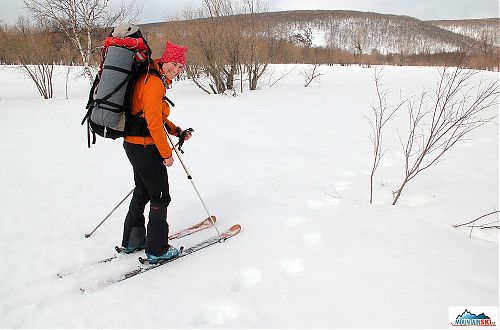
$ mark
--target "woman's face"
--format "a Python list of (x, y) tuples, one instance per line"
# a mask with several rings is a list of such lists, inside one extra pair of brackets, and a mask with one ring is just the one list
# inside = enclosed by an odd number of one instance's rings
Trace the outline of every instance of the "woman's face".
[(172, 80), (178, 76), (182, 71), (184, 67), (184, 65), (179, 63), (173, 62), (167, 62), (162, 64), (162, 68), (163, 72), (167, 78), (167, 79)]

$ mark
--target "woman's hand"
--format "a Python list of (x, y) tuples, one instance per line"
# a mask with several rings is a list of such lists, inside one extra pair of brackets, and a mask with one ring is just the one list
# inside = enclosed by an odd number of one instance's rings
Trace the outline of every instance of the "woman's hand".
[(164, 166), (168, 167), (172, 166), (174, 162), (174, 159), (171, 155), (170, 157), (163, 160), (163, 162)]

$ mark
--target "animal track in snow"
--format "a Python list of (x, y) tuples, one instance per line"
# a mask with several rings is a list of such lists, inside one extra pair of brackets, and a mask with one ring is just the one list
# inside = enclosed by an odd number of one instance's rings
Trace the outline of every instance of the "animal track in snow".
[(317, 232), (308, 232), (310, 233), (305, 233), (302, 238), (305, 245), (310, 247), (316, 245), (320, 242), (322, 241), (322, 234)]
[(216, 304), (205, 308), (194, 313), (190, 320), (190, 324), (196, 327), (206, 328), (210, 328), (222, 326), (229, 321), (238, 317), (238, 309), (234, 305), (228, 304)]
[(459, 147), (469, 148), (473, 146), (473, 144), (469, 142), (464, 142), (460, 143), (457, 143), (456, 146)]
[(388, 160), (383, 160), (380, 165), (381, 167), (385, 168), (389, 168), (394, 166), (394, 163), (392, 161)]
[(352, 177), (356, 175), (356, 173), (352, 171), (344, 171), (340, 174), (344, 177)]
[(298, 258), (284, 258), (286, 259), (282, 259), (279, 263), (280, 268), (283, 274), (289, 277), (295, 278), (299, 276), (300, 274), (304, 272), (305, 269), (303, 260)]
[(426, 195), (423, 194), (419, 195), (407, 196), (404, 201), (403, 204), (413, 207), (420, 207), (428, 204), (432, 202), (436, 197), (436, 195)]
[(303, 224), (306, 221), (302, 218), (297, 216), (293, 216), (288, 218), (284, 221), (285, 225), (292, 227)]
[(247, 268), (241, 270), (237, 272), (236, 277), (232, 282), (230, 287), (232, 291), (238, 291), (242, 289), (251, 288), (255, 287), (262, 279), (262, 272), (255, 268)]
[(323, 204), (324, 203), (318, 200), (310, 200), (306, 202), (306, 207), (311, 210), (316, 210), (322, 207)]
[(352, 184), (352, 182), (348, 181), (340, 181), (335, 184), (334, 187), (335, 190), (341, 192), (339, 191), (344, 191), (349, 189)]

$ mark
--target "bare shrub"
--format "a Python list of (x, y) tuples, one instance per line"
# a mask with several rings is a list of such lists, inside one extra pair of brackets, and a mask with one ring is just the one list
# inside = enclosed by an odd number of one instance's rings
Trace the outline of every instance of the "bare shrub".
[(464, 140), (469, 133), (490, 122), (497, 116), (488, 114), (489, 108), (498, 104), (499, 84), (498, 80), (488, 83), (481, 77), (478, 84), (474, 85), (474, 80), (479, 72), (466, 69), (445, 67), (441, 72), (435, 88), (421, 93), (419, 97), (412, 98), (406, 103), (408, 112), (408, 135), (404, 139), (400, 134), (400, 140), (404, 151), (405, 167), (404, 177), (397, 190), (393, 192), (394, 196), (392, 204), (395, 205), (406, 185), (420, 173), (434, 165), (458, 142)]
[(304, 87), (308, 87), (313, 81), (318, 81), (318, 78), (322, 75), (323, 75), (319, 70), (318, 66), (319, 67), (318, 63), (313, 65), (309, 65), (303, 70), (301, 74), (303, 75), (305, 81), (304, 86)]
[(277, 74), (279, 75), (275, 76), (276, 71), (275, 67), (269, 75), (268, 84), (269, 87), (273, 87), (275, 85), (293, 71), (294, 71), (296, 67), (294, 66), (290, 68), (286, 68), (279, 73)]
[(383, 129), (388, 122), (393, 118), (401, 107), (405, 104), (406, 100), (401, 101), (397, 106), (390, 106), (387, 101), (387, 96), (389, 93), (389, 89), (383, 86), (382, 81), (382, 69), (374, 70), (373, 78), (375, 85), (377, 96), (377, 103), (371, 106), (373, 117), (371, 118), (367, 118), (372, 130), (370, 138), (373, 146), (373, 159), (370, 177), (370, 204), (373, 204), (373, 186), (374, 176), (376, 171), (385, 152), (382, 147), (383, 145)]
[(51, 34), (48, 28), (41, 23), (31, 23), (21, 16), (13, 28), (7, 28), (0, 25), (0, 40), (10, 46), (7, 49), (11, 57), (15, 62), (13, 63), (20, 65), (23, 73), (29, 77), (36, 86), (39, 93), (45, 99), (53, 98), (53, 85), (52, 81), (54, 65), (56, 58), (56, 52)]

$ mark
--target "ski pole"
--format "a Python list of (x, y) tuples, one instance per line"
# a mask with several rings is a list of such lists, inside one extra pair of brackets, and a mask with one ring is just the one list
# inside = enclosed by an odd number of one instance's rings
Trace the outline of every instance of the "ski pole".
[(183, 168), (186, 173), (187, 177), (190, 181), (196, 193), (207, 213), (209, 218), (219, 237), (220, 241), (224, 241), (224, 240), (221, 235), (220, 232), (212, 219), (212, 215), (208, 209), (208, 208), (201, 196), (196, 186), (190, 173), (189, 172), (178, 151), (171, 138), (164, 124), (163, 126), (164, 130), (169, 141), (172, 146), (174, 146), (173, 150), (174, 150)]
[(111, 211), (94, 229), (90, 234), (85, 234), (85, 237), (88, 238), (107, 220), (111, 215), (125, 200), (125, 199), (133, 193), (134, 189), (133, 189), (114, 207)]

